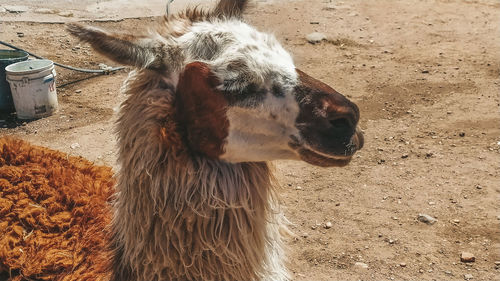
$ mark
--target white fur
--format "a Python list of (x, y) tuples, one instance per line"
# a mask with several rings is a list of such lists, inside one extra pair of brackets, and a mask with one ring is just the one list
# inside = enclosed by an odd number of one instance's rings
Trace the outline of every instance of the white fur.
[[(190, 50), (185, 55), (187, 59), (186, 63), (194, 61), (201, 61), (207, 63), (221, 82), (233, 81), (221, 85), (220, 90), (234, 92), (240, 91), (251, 84), (256, 84), (266, 90), (265, 98), (254, 107), (244, 106), (230, 106), (227, 112), (229, 123), (229, 133), (221, 159), (231, 162), (262, 161), (281, 159), (299, 159), (297, 153), (288, 146), (291, 134), (298, 140), (299, 135), (295, 122), (299, 112), (298, 104), (293, 95), (293, 89), (297, 83), (297, 75), (293, 61), (289, 53), (284, 50), (274, 36), (257, 31), (252, 27), (238, 20), (203, 22), (194, 24), (187, 33), (177, 40), (184, 50)], [(278, 97), (272, 94), (272, 85), (279, 85), (283, 92), (284, 97)], [(244, 69), (237, 69), (231, 68), (231, 62), (244, 62)], [(212, 48), (213, 52), (206, 55), (203, 51)]]
[(259, 161), (264, 161), (280, 159), (299, 159), (297, 153), (289, 148), (290, 135), (299, 136), (298, 129), (293, 125), (298, 114), (298, 106), (291, 94), (287, 94), (282, 98), (273, 96), (269, 91), (263, 104), (255, 108), (249, 108), (233, 107), (228, 110), (229, 128), (229, 134), (225, 148), (225, 152), (220, 158), (230, 162)]

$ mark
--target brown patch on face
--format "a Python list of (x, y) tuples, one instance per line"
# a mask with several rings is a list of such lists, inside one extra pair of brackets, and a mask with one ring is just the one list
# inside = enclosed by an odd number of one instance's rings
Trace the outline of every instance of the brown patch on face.
[(176, 101), (177, 118), (183, 135), (186, 139), (189, 146), (193, 152), (202, 154), (211, 158), (218, 158), (223, 152), (223, 147), (225, 140), (228, 135), (229, 122), (227, 119), (226, 112), (228, 104), (223, 95), (216, 88), (220, 83), (206, 64), (199, 62), (194, 62), (186, 66), (183, 73), (181, 74), (177, 88)]
[[(310, 76), (298, 69), (297, 71), (301, 85), (297, 88), (302, 89), (303, 95), (310, 95), (312, 99), (316, 98), (317, 100), (321, 100), (322, 104), (321, 106), (327, 113), (340, 114), (350, 114), (349, 118), (350, 117), (355, 125), (359, 119), (359, 110), (357, 106), (335, 90), (328, 85)], [(321, 94), (324, 96), (320, 99), (318, 99), (317, 94)], [(312, 96), (312, 94), (316, 94), (316, 96)]]
[(341, 166), (347, 164), (354, 153), (362, 147), (363, 143), (362, 133), (356, 129), (359, 118), (359, 110), (357, 106), (342, 95), (329, 86), (322, 82), (313, 78), (298, 69), (297, 71), (299, 78), (300, 84), (295, 87), (296, 99), (299, 105), (300, 111), (296, 121), (296, 125), (302, 137), (303, 143), (298, 143), (290, 146), (300, 154), (303, 160), (312, 164), (320, 166)]

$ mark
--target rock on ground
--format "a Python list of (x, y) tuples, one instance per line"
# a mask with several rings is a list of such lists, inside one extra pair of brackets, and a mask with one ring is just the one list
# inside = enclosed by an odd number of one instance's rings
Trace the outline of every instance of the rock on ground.
[(73, 13), (68, 11), (64, 11), (57, 14), (60, 16), (65, 17), (72, 17), (73, 15)]
[(437, 219), (429, 215), (425, 214), (419, 214), (417, 219), (420, 221), (430, 225), (435, 224), (433, 223), (437, 222)]
[(306, 39), (309, 43), (314, 44), (319, 43), (322, 41), (327, 39), (326, 35), (322, 33), (316, 32), (312, 33), (311, 33), (306, 36)]
[(23, 13), (28, 11), (30, 9), (26, 6), (12, 6), (8, 5), (10, 6), (4, 6), (4, 9), (9, 12), (12, 13)]
[(468, 252), (462, 252), (461, 255), (461, 259), (460, 257), (461, 262), (475, 262), (475, 257), (472, 253)]
[(54, 14), (58, 11), (52, 9), (46, 8), (39, 8), (34, 11), (34, 12), (40, 14)]
[(368, 268), (368, 265), (364, 263), (360, 262), (356, 262), (354, 265), (354, 266), (359, 268), (366, 269)]

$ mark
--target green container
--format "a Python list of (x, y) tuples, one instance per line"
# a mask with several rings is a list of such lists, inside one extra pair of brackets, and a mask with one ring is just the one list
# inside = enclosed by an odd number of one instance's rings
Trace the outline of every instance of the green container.
[(13, 100), (9, 83), (6, 80), (6, 75), (5, 68), (9, 65), (14, 63), (23, 61), (27, 60), (29, 55), (26, 52), (14, 50), (0, 50), (0, 113), (10, 113), (15, 111)]

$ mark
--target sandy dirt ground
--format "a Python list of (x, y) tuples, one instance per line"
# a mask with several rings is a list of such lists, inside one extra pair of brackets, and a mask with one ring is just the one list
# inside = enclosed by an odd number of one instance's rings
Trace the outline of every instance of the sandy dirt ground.
[[(366, 145), (346, 168), (325, 169), (294, 161), (279, 161), (275, 163), (284, 212), (292, 223), (291, 229), (298, 237), (288, 239), (289, 267), (295, 280), (500, 280), (500, 125), (499, 102), (500, 64), (500, 2), (491, 0), (422, 0), (332, 1), (311, 0), (264, 4), (260, 0), (249, 12), (246, 19), (261, 30), (274, 33), (293, 56), (297, 66), (311, 75), (326, 82), (358, 104), (361, 110), (361, 127), (365, 131)], [(114, 114), (123, 97), (118, 91), (127, 71), (71, 83), (89, 75), (58, 69), (58, 92), (60, 111), (51, 117), (29, 122), (17, 121), (6, 115), (0, 120), (0, 135), (11, 135), (48, 147), (88, 158), (97, 164), (114, 165), (115, 155), (113, 128)], [(0, 38), (58, 62), (96, 69), (99, 63), (111, 63), (66, 34), (63, 24), (5, 20), (0, 23)], [(149, 18), (93, 23), (110, 29), (135, 31), (155, 20)], [(325, 33), (330, 40), (314, 45), (307, 42), (304, 36), (315, 31)], [(418, 214), (426, 214), (438, 219), (434, 225), (417, 221)], [(475, 255), (475, 262), (465, 264), (459, 259), (463, 251)]]

